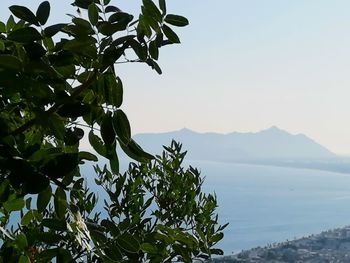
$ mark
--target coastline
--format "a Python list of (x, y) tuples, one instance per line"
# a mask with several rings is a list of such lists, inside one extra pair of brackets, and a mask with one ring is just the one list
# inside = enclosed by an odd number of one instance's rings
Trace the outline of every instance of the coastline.
[(243, 251), (233, 255), (213, 259), (209, 262), (221, 263), (232, 262), (238, 263), (253, 262), (272, 262), (270, 263), (288, 262), (350, 262), (350, 226), (345, 226), (345, 227), (324, 231), (319, 234), (313, 235), (290, 241), (268, 245), (264, 247), (258, 247)]

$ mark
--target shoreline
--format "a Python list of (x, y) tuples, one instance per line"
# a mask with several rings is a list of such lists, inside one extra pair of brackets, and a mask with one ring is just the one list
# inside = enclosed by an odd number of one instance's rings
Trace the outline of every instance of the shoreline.
[(288, 262), (350, 262), (350, 226), (345, 226), (345, 227), (324, 231), (318, 234), (305, 237), (302, 238), (270, 245), (263, 247), (258, 247), (243, 251), (233, 255), (213, 259), (209, 262), (221, 263), (232, 262), (238, 263), (253, 262), (272, 262), (270, 263)]

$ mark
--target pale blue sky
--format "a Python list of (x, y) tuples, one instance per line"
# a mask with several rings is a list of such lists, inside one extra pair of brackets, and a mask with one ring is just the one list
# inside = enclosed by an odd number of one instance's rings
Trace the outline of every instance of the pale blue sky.
[[(160, 61), (164, 74), (159, 76), (144, 66), (135, 64), (120, 66), (117, 70), (123, 79), (125, 88), (125, 99), (124, 108), (132, 122), (133, 133), (170, 131), (186, 127), (199, 131), (212, 131), (226, 133), (234, 131), (256, 131), (275, 125), (292, 133), (304, 133), (336, 153), (350, 153), (350, 125), (348, 120), (350, 111), (350, 14), (350, 0), (217, 0), (169, 0), (169, 11), (187, 16), (190, 21), (190, 26), (178, 31), (182, 41), (182, 45), (166, 47), (161, 52)], [(59, 22), (66, 12), (74, 12), (68, 1), (51, 1), (54, 7), (52, 23)], [(29, 4), (36, 7), (40, 1), (1, 0), (0, 16), (2, 20), (9, 15), (5, 7), (13, 4)], [(113, 2), (118, 3), (127, 11), (138, 9), (140, 1), (121, 0)]]

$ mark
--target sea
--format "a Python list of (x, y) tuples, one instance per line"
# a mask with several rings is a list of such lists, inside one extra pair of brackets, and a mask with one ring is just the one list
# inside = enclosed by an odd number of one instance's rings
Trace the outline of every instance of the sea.
[(203, 188), (205, 192), (215, 192), (218, 200), (218, 212), (221, 224), (228, 222), (229, 226), (224, 231), (224, 238), (217, 246), (224, 250), (225, 256), (258, 246), (264, 246), (319, 233), (326, 230), (350, 225), (350, 175), (317, 170), (278, 167), (247, 164), (225, 163), (197, 161), (192, 161), (191, 165), (200, 169), (201, 173), (205, 178)]

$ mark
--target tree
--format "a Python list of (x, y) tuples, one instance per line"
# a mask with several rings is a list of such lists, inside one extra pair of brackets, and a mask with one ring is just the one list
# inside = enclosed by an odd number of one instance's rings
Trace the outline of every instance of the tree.
[[(206, 258), (223, 252), (212, 247), (223, 237), (224, 226), (218, 226), (218, 218), (215, 213), (216, 197), (202, 193), (201, 188), (202, 182), (198, 170), (191, 167), (184, 169), (182, 163), (186, 153), (181, 150), (181, 145), (174, 142), (159, 156), (154, 156), (144, 151), (131, 137), (131, 129), (127, 116), (121, 108), (123, 97), (123, 84), (114, 71), (117, 64), (128, 62), (145, 63), (161, 75), (161, 69), (157, 63), (159, 50), (163, 46), (181, 42), (171, 26), (185, 26), (189, 23), (185, 17), (167, 13), (165, 0), (160, 0), (157, 6), (152, 0), (143, 0), (140, 14), (136, 19), (131, 15), (110, 4), (110, 0), (74, 0), (79, 16), (71, 15), (71, 22), (46, 26), (50, 11), (50, 2), (44, 1), (34, 13), (26, 7), (14, 5), (9, 8), (12, 14), (6, 23), (0, 21), (0, 230), (2, 241), (0, 252), (0, 262), (65, 262), (167, 262), (178, 260), (189, 262), (194, 258)], [(105, 201), (106, 216), (93, 209), (97, 206), (97, 195), (89, 189), (80, 171), (80, 166), (89, 161), (97, 162), (101, 155), (109, 161), (108, 166), (95, 165), (96, 183), (109, 195)], [(119, 172), (119, 163), (116, 149), (117, 145), (136, 162), (131, 162), (128, 171), (123, 174)], [(88, 141), (97, 154), (80, 150), (79, 146), (88, 127)]]

